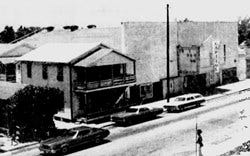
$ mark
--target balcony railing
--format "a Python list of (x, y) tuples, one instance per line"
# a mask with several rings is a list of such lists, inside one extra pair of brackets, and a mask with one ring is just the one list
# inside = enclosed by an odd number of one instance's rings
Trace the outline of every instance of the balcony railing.
[(109, 79), (97, 81), (86, 82), (76, 81), (74, 82), (74, 86), (75, 90), (88, 90), (100, 88), (115, 86), (120, 85), (136, 82), (136, 78), (135, 75), (127, 75), (127, 76), (120, 78)]

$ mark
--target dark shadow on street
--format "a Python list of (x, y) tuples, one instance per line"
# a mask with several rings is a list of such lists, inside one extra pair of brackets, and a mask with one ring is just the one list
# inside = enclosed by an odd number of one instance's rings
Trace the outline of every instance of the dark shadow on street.
[(115, 126), (127, 127), (132, 126), (134, 125), (143, 123), (148, 122), (154, 120), (156, 120), (163, 117), (159, 116), (155, 116), (157, 117), (150, 117), (142, 119), (135, 121), (134, 121), (123, 123), (117, 124), (119, 123), (115, 123)]
[[(68, 152), (65, 154), (67, 155), (77, 152), (90, 148), (101, 145), (105, 144), (110, 142), (110, 140), (103, 139), (105, 140), (100, 140), (100, 141), (99, 143), (91, 142), (93, 143), (89, 143), (82, 145), (78, 145), (80, 146), (70, 148)], [(53, 155), (51, 154), (45, 154), (41, 152), (40, 155), (42, 156), (44, 156)], [(60, 153), (56, 153), (58, 154), (53, 154), (54, 155), (53, 156), (57, 155), (55, 156), (60, 156), (64, 154)]]
[(181, 113), (194, 109), (202, 107), (203, 107), (205, 106), (201, 104), (200, 106), (196, 106), (183, 109), (185, 110), (178, 111), (180, 110), (172, 111), (166, 111), (166, 112), (171, 114), (172, 113)]

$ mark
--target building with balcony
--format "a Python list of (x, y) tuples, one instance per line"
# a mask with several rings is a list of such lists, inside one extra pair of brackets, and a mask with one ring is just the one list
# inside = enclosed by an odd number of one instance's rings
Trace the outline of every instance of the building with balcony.
[(80, 119), (87, 121), (96, 117), (107, 115), (115, 111), (128, 106), (128, 102), (130, 98), (130, 86), (132, 86), (136, 83), (135, 60), (106, 45), (99, 43), (54, 43), (50, 44), (46, 44), (17, 59), (17, 72), (20, 78), (19, 83), (53, 87), (58, 88), (64, 92), (64, 106), (62, 106), (61, 110), (55, 117), (71, 120)]

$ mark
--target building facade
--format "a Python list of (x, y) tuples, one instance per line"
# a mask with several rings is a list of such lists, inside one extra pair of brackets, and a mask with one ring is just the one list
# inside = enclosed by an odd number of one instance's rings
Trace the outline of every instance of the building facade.
[(135, 60), (132, 59), (103, 44), (98, 44), (94, 43), (90, 44), (69, 44), (47, 44), (42, 46), (18, 59), (17, 68), (20, 75), (20, 83), (42, 86), (46, 86), (58, 88), (64, 92), (64, 106), (61, 107), (61, 111), (55, 116), (64, 119), (73, 120), (81, 118), (86, 121), (90, 119), (112, 113), (114, 111), (127, 106), (130, 95), (130, 86), (134, 85), (136, 81), (135, 72)]
[[(103, 106), (112, 105), (119, 102), (122, 97), (128, 96), (130, 100), (130, 104), (134, 103), (137, 104), (163, 99), (167, 97), (167, 90), (166, 33), (166, 22), (123, 22), (120, 27), (114, 28), (104, 28), (80, 29), (73, 32), (65, 30), (54, 30), (51, 32), (44, 31), (25, 39), (22, 42), (28, 43), (34, 46), (39, 47), (47, 43), (81, 43), (102, 42), (116, 49), (137, 62), (131, 78), (123, 78), (130, 81), (124, 81), (117, 87), (113, 88), (112, 85), (116, 80), (112, 79), (104, 82), (106, 73), (114, 73), (114, 70), (129, 71), (129, 70), (119, 63), (116, 63), (121, 65), (110, 65), (114, 68), (109, 67), (95, 68), (89, 71), (88, 68), (72, 68), (67, 64), (63, 66), (63, 72), (65, 82), (56, 82), (56, 76), (50, 81), (38, 80), (42, 75), (38, 73), (33, 74), (39, 76), (31, 79), (22, 78), (19, 82), (31, 84), (48, 85), (58, 87), (65, 91), (65, 100), (72, 96), (72, 102), (68, 101), (64, 110), (69, 112), (73, 117), (67, 117), (72, 118), (78, 116), (84, 116), (87, 110), (92, 110), (97, 113), (109, 110), (100, 106), (102, 103), (108, 103)], [(170, 92), (171, 96), (187, 92), (203, 92), (208, 87), (230, 82), (237, 81), (241, 68), (240, 64), (244, 58), (239, 58), (238, 49), (238, 33), (237, 22), (170, 22)], [(42, 61), (36, 61), (32, 60), (33, 71), (42, 71)], [(86, 83), (88, 81), (73, 83), (77, 77), (84, 79), (84, 75), (88, 75), (93, 78), (93, 81)], [(57, 63), (46, 67), (50, 70), (48, 74), (50, 78), (57, 70)], [(25, 75), (26, 65), (22, 64), (18, 75)], [(82, 107), (76, 103), (86, 103), (91, 104), (87, 107)], [(77, 87), (68, 87), (70, 82), (75, 85), (78, 84)], [(128, 84), (124, 82), (131, 82), (133, 85), (127, 89)], [(103, 85), (106, 89), (102, 92), (98, 92)], [(65, 109), (71, 107), (69, 103), (75, 103), (72, 109)], [(105, 102), (99, 99), (107, 99), (112, 101)], [(116, 56), (110, 56), (109, 60), (113, 60)], [(115, 95), (115, 100), (108, 95)], [(81, 95), (80, 98), (73, 98), (77, 95)], [(99, 81), (94, 75), (99, 75)], [(69, 81), (70, 74), (73, 82)], [(70, 90), (75, 90), (73, 95)], [(136, 83), (134, 79), (136, 73)], [(79, 72), (86, 74), (78, 74)], [(69, 111), (74, 110), (73, 113)]]
[[(199, 75), (203, 74), (205, 79), (206, 87), (213, 85), (225, 83), (232, 82), (237, 80), (237, 68), (239, 63), (238, 46), (238, 27), (236, 22), (178, 22), (178, 43), (179, 49), (178, 54), (180, 58), (185, 57), (179, 60), (180, 67), (185, 68), (184, 75)], [(196, 73), (192, 74), (185, 71), (189, 69), (189, 71), (193, 71), (196, 67)], [(180, 68), (179, 72), (183, 73), (183, 69)], [(190, 63), (188, 64), (182, 60), (186, 60)], [(185, 53), (185, 49), (189, 49), (187, 53)]]

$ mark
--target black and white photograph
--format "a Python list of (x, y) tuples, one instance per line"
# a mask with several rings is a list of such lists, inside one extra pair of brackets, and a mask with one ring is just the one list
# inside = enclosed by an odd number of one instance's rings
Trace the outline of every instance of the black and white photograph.
[(0, 0), (0, 156), (45, 156), (49, 155), (86, 156), (250, 156), (250, 3), (246, 0), (185, 0), (4, 0)]

